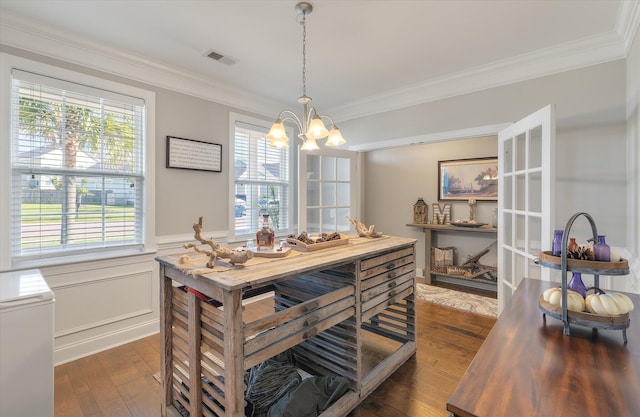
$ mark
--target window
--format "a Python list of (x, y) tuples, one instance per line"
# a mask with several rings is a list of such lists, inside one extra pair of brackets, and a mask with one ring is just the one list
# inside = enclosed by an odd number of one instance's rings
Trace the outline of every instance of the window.
[[(233, 194), (232, 198), (233, 204), (234, 233), (236, 237), (253, 235), (258, 229), (262, 215), (268, 214), (272, 228), (279, 234), (287, 234), (290, 227), (291, 200), (290, 195), (290, 154), (289, 149), (278, 149), (269, 147), (265, 136), (268, 132), (267, 122), (252, 120), (252, 124), (232, 118), (233, 140), (234, 144), (231, 159), (234, 163)], [(240, 116), (245, 120), (251, 120), (245, 117)]]
[[(147, 131), (147, 100), (154, 95), (148, 92), (146, 99), (66, 81), (12, 68), (11, 72), (10, 123), (11, 176), (10, 196), (11, 258), (15, 261), (41, 260), (121, 249), (143, 250), (148, 235), (145, 219), (145, 203), (148, 199), (145, 189), (151, 181), (146, 174), (149, 162), (145, 155), (145, 135)], [(105, 85), (117, 85), (104, 81)]]

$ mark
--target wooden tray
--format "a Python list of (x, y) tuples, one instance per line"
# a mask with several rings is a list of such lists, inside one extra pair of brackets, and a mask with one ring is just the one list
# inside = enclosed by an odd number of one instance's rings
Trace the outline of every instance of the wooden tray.
[(451, 222), (450, 224), (453, 226), (459, 227), (476, 228), (478, 228), (487, 225), (487, 223), (482, 223), (456, 222)]
[[(627, 259), (622, 259), (617, 262), (608, 262), (583, 260), (567, 259), (567, 270), (586, 273), (597, 273), (605, 275), (625, 275), (629, 273), (629, 267)], [(561, 257), (551, 255), (551, 251), (544, 251), (539, 254), (540, 263), (544, 266), (556, 269), (561, 269)]]
[[(626, 328), (628, 327), (630, 322), (629, 313), (627, 313), (620, 315), (602, 315), (586, 312), (577, 312), (568, 310), (567, 314), (570, 323), (586, 325), (593, 327), (617, 329)], [(562, 319), (562, 310), (561, 306), (557, 306), (549, 303), (544, 300), (543, 295), (540, 295), (539, 300), (539, 306), (542, 311), (556, 318)]]
[(349, 241), (349, 237), (341, 234), (341, 239), (339, 239), (311, 244), (307, 244), (299, 240), (292, 238), (287, 238), (287, 245), (293, 249), (299, 251), (305, 252), (309, 252), (339, 246), (346, 245)]

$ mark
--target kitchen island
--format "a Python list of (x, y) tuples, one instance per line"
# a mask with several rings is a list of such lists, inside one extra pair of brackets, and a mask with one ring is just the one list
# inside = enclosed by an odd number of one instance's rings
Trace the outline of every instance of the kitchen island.
[[(183, 407), (193, 416), (239, 417), (245, 415), (245, 371), (282, 352), (290, 350), (300, 368), (314, 376), (339, 375), (348, 378), (350, 389), (320, 416), (345, 416), (416, 352), (415, 333), (415, 239), (384, 236), (378, 239), (353, 238), (345, 245), (303, 253), (293, 251), (280, 259), (255, 257), (242, 266), (218, 262), (213, 269), (205, 268), (207, 257), (192, 252), (156, 258), (160, 265), (162, 417), (171, 415), (171, 408)], [(258, 319), (246, 320), (243, 314), (243, 299), (263, 289), (273, 290), (274, 312)], [(366, 358), (373, 351), (373, 359)]]

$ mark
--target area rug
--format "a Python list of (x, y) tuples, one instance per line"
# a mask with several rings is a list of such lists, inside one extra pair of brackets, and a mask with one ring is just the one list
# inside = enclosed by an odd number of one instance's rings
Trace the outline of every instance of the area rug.
[(416, 283), (416, 298), (431, 303), (442, 305), (477, 314), (493, 317), (497, 317), (497, 300), (492, 298), (482, 296), (419, 283)]

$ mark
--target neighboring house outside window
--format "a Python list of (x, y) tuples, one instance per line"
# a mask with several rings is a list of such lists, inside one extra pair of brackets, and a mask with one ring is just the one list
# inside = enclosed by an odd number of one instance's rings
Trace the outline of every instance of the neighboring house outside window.
[(233, 233), (235, 238), (254, 238), (256, 232), (261, 225), (262, 216), (268, 213), (272, 228), (280, 235), (287, 234), (290, 228), (291, 198), (290, 153), (290, 149), (278, 149), (269, 147), (265, 138), (269, 128), (267, 123), (237, 116), (252, 122), (247, 122), (232, 118), (233, 147), (231, 152), (233, 164), (233, 195), (231, 199), (233, 203)]
[(93, 254), (121, 250), (137, 252), (144, 251), (149, 236), (145, 219), (146, 204), (148, 199), (145, 188), (154, 182), (148, 178), (149, 162), (146, 140), (148, 126), (146, 122), (149, 98), (154, 99), (153, 92), (142, 98), (76, 83), (13, 68), (11, 72), (10, 167), (10, 192), (3, 191), (3, 198), (10, 197), (9, 206), (11, 231), (10, 256), (13, 264), (33, 260), (53, 260), (75, 255), (89, 257)]

